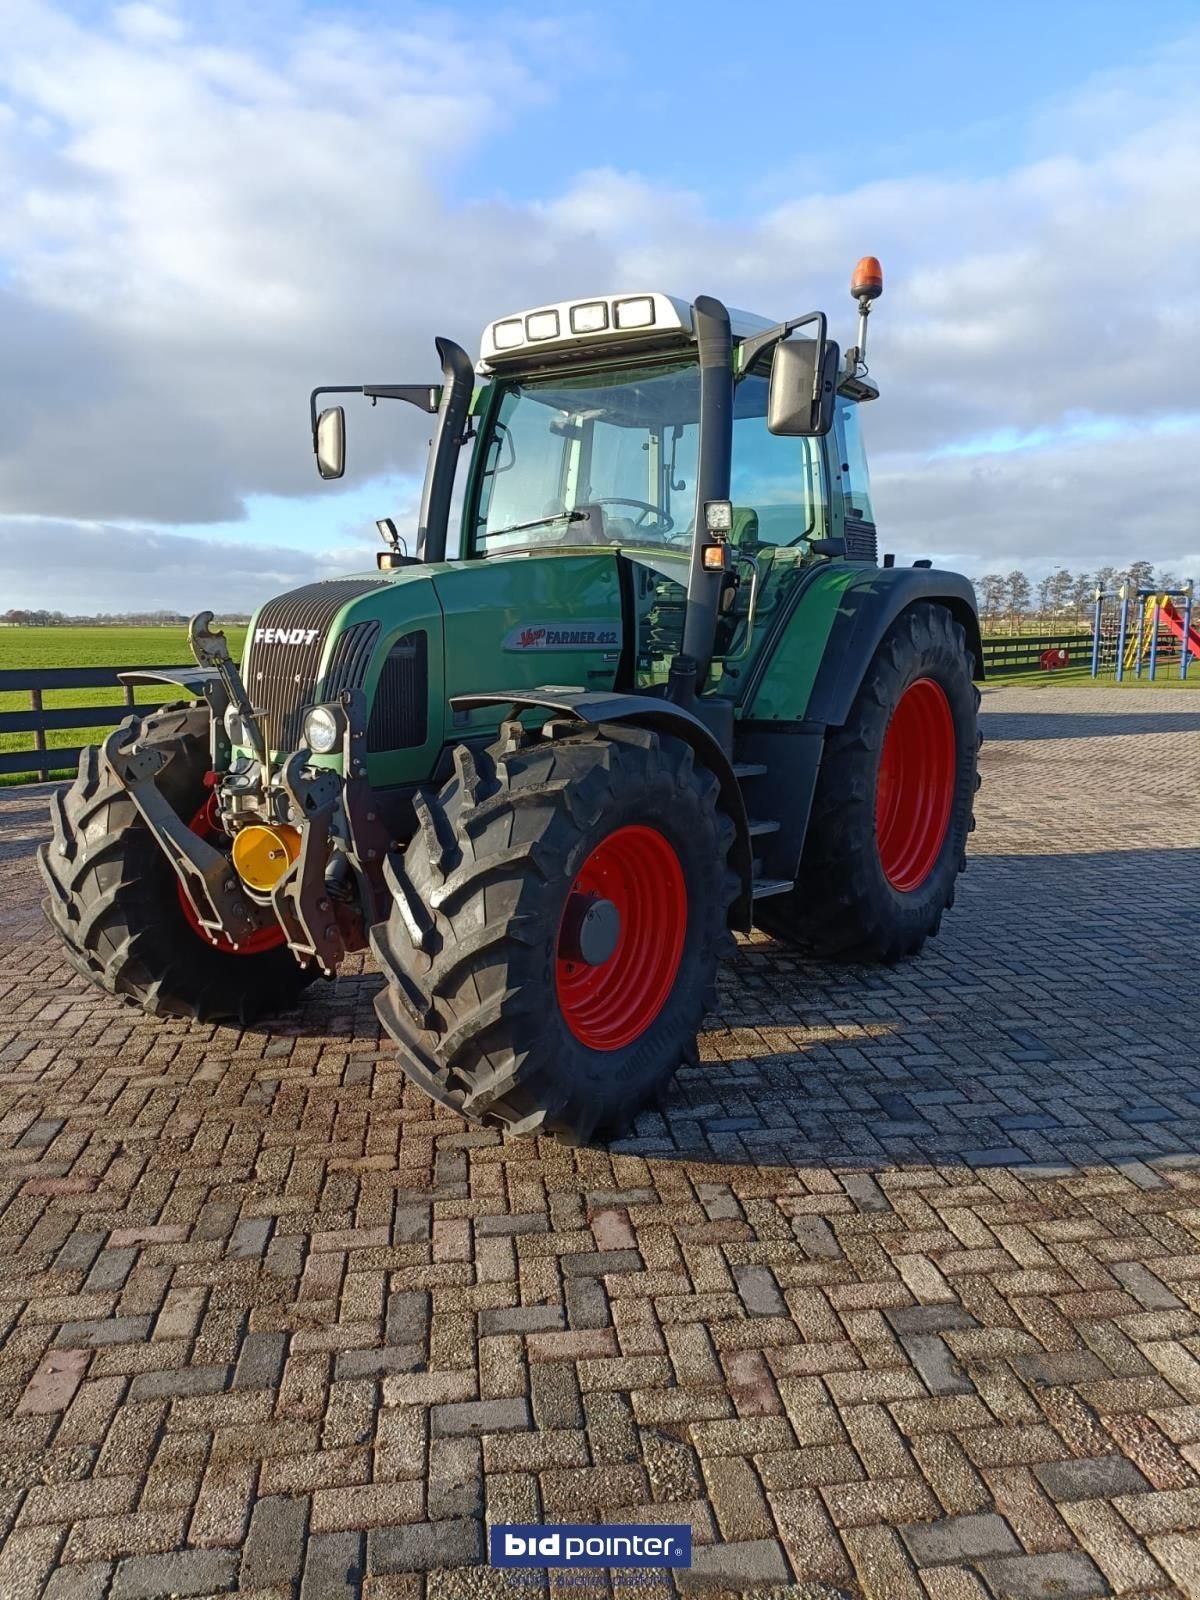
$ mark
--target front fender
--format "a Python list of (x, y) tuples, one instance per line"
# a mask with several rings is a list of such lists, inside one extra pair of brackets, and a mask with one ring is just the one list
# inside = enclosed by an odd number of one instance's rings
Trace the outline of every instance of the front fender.
[(583, 724), (622, 723), (645, 727), (686, 740), (699, 760), (717, 776), (720, 786), (721, 806), (734, 823), (736, 836), (729, 858), (740, 879), (739, 895), (731, 907), (730, 922), (740, 931), (749, 932), (752, 926), (752, 853), (745, 803), (732, 764), (713, 734), (695, 715), (670, 702), (649, 696), (615, 694), (599, 691), (534, 689), (507, 692), (470, 693), (451, 696), (450, 706), (457, 711), (504, 705), (516, 711), (537, 709), (575, 718)]

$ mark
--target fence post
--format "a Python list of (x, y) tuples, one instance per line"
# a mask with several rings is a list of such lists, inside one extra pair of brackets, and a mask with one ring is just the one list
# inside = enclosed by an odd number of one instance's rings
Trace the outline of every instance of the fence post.
[(41, 718), (43, 711), (43, 700), (41, 687), (30, 688), (31, 709), (39, 719), (34, 729), (34, 741), (36, 758), (35, 768), (41, 781), (48, 780), (48, 768), (45, 732)]
[(1128, 617), (1128, 602), (1127, 585), (1123, 584), (1119, 591), (1120, 607), (1119, 611), (1116, 665), (1116, 682), (1123, 683)]
[(1103, 591), (1099, 587), (1095, 592), (1095, 602), (1093, 628), (1093, 641), (1091, 671), (1091, 676), (1094, 680), (1098, 675), (1103, 604)]

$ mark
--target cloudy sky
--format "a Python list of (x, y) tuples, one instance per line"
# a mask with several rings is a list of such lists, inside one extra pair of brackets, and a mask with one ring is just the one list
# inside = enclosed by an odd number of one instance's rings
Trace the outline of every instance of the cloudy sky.
[(404, 407), (354, 408), (345, 485), (319, 487), (307, 439), (307, 392), (314, 384), (423, 381), (437, 376), (431, 337), (447, 333), (474, 351), (485, 320), (543, 299), (646, 286), (724, 299), (779, 318), (825, 304), (846, 344), (853, 329), (846, 275), (860, 253), (883, 258), (888, 290), (872, 322), (872, 369), (884, 392), (865, 419), (884, 545), (969, 570), (1117, 564), (1141, 557), (1200, 576), (1200, 38), (1194, 0), (1143, 0), (1132, 28), (1125, 0), (1009, 0), (1004, 7), (963, 7), (960, 0), (862, 0), (850, 9), (774, 0), (518, 4), (308, 6), (277, 0), (110, 4), (3, 0), (0, 42), (0, 363), (7, 401), (0, 436), (0, 606), (243, 608), (272, 590), (373, 561), (375, 516), (411, 517), (429, 423)]

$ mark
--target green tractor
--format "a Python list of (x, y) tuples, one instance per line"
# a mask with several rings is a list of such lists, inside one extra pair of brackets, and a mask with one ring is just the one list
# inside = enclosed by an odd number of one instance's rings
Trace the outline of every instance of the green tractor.
[[(76, 782), (54, 798), (53, 837), (40, 853), (48, 916), (84, 977), (156, 1015), (245, 1023), (293, 1004), (305, 986), (369, 945), (385, 980), (375, 1005), (410, 1077), (434, 1098), (476, 1120), (579, 1142), (620, 1129), (695, 1051), (719, 960), (754, 923), (829, 960), (892, 962), (918, 951), (953, 901), (977, 789), (979, 630), (972, 586), (956, 574), (879, 562), (858, 408), (878, 395), (863, 363), (867, 316), (883, 282), (877, 261), (864, 257), (851, 283), (859, 309), (858, 345), (842, 356), (820, 311), (779, 322), (644, 291), (545, 305), (490, 324), (478, 366), (452, 341), (437, 340), (443, 382), (314, 390), (310, 423), (321, 477), (345, 472), (345, 414), (321, 396), (347, 393), (411, 403), (435, 418), (413, 554), (386, 518), (376, 571), (307, 585), (266, 602), (254, 617), (239, 670), (207, 611), (189, 629), (196, 668), (125, 675), (132, 683), (169, 683), (176, 697), (84, 753)], [(447, 556), (456, 481), (462, 502), (456, 554)]]

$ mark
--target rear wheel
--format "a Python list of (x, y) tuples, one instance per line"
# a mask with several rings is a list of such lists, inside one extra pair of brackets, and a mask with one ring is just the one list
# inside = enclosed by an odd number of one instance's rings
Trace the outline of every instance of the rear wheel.
[[(43, 905), (47, 918), (63, 940), (74, 968), (96, 985), (136, 1003), (152, 1015), (246, 1023), (290, 1008), (316, 973), (298, 966), (279, 928), (260, 929), (236, 951), (226, 940), (214, 945), (201, 930), (174, 871), (131, 798), (95, 746), (84, 750), (76, 782), (54, 795), (52, 840), (39, 849), (39, 865), (49, 893)], [(219, 847), (225, 836), (217, 823), (205, 779), (209, 764), (208, 740), (188, 730), (188, 711), (168, 707), (144, 719), (141, 742), (165, 750), (168, 759), (155, 781), (178, 815), (187, 819), (193, 830)]]
[(966, 839), (974, 824), (972, 805), (978, 782), (977, 694), (964, 630), (944, 607), (923, 602), (904, 611), (884, 636), (868, 668), (845, 725), (828, 733), (797, 885), (790, 894), (763, 900), (755, 913), (764, 928), (833, 958), (889, 962), (913, 954), (939, 929), (942, 913), (953, 904), (956, 877), (965, 866)]
[(434, 1098), (472, 1117), (525, 1133), (548, 1132), (574, 1143), (622, 1127), (696, 1050), (696, 1034), (710, 999), (718, 955), (729, 941), (726, 914), (739, 884), (726, 859), (735, 828), (718, 809), (718, 781), (680, 740), (620, 725), (551, 724), (540, 738), (511, 723), (487, 752), (455, 751), (455, 775), (436, 796), (417, 797), (418, 830), (404, 853), (391, 857), (386, 873), (395, 901), (388, 921), (372, 930), (372, 947), (388, 982), (375, 1004), (410, 1077)]

